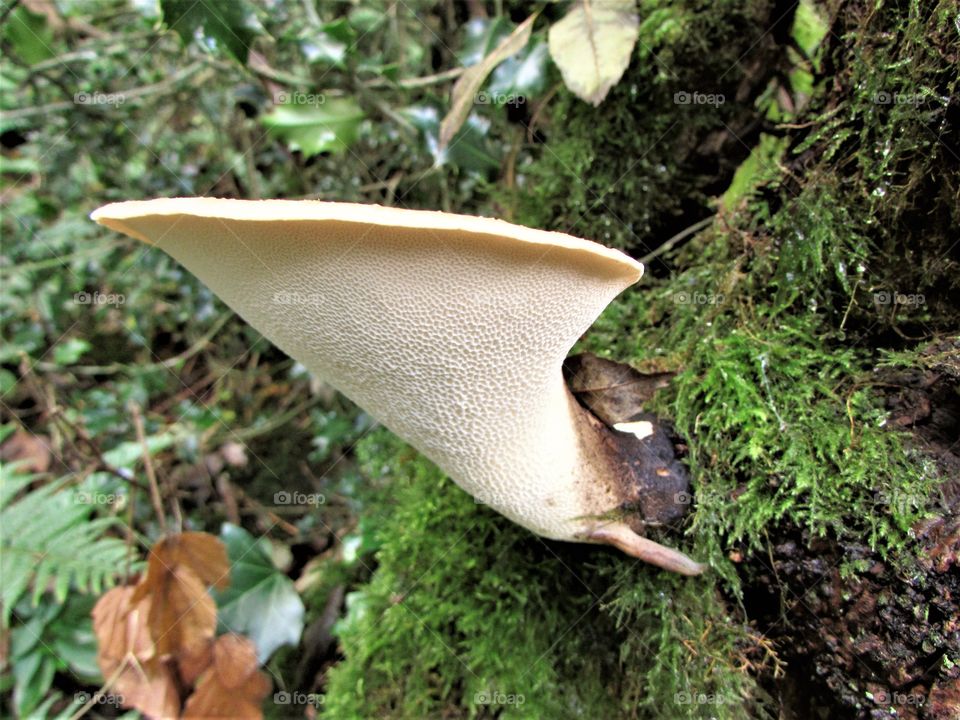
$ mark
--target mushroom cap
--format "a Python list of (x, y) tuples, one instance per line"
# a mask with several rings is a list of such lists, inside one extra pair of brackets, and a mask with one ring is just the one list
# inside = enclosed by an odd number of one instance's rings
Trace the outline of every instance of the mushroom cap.
[(614, 297), (642, 276), (643, 266), (619, 251), (564, 234), (531, 229), (494, 219), (366, 205), (310, 201), (181, 198), (115, 203), (96, 210), (91, 217), (101, 224), (163, 249), (197, 276), (258, 331), (431, 459), (466, 491), (524, 527), (548, 538), (588, 542), (599, 528), (609, 530), (593, 540), (623, 545), (624, 529), (600, 518), (621, 504), (608, 465), (598, 454), (593, 428), (563, 382), (561, 366), (571, 347)]

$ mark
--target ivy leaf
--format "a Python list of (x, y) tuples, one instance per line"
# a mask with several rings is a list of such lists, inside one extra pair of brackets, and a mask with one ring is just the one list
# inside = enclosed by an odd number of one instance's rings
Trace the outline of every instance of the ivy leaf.
[(304, 605), (291, 580), (275, 567), (263, 545), (241, 528), (225, 522), (220, 536), (226, 546), (231, 565), (231, 585), (227, 590), (214, 593), (218, 603), (221, 623), (230, 632), (245, 634), (255, 643), (260, 663), (265, 662), (277, 648), (285, 644), (296, 645), (301, 637), (304, 621)]
[(358, 104), (353, 99), (334, 99), (327, 101), (322, 96), (306, 95), (304, 97), (317, 99), (316, 103), (290, 104), (279, 105), (262, 118), (262, 122), (272, 133), (285, 140), (292, 150), (299, 150), (308, 157), (325, 152), (340, 153), (344, 151), (358, 139), (360, 122), (366, 117)]
[(179, 34), (185, 45), (191, 42), (199, 33), (207, 44), (225, 50), (241, 63), (245, 64), (251, 44), (256, 34), (256, 19), (244, 0), (160, 0), (161, 11), (165, 23)]
[(619, 81), (629, 64), (638, 35), (639, 22), (635, 0), (580, 0), (565, 17), (551, 26), (548, 36), (550, 54), (560, 70), (565, 84), (577, 96), (595, 106), (600, 104), (614, 85)]

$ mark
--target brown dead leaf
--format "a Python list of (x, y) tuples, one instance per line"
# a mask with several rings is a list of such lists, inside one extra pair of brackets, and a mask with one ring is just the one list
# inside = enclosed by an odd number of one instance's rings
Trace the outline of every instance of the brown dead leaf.
[(23, 429), (19, 429), (10, 436), (0, 447), (0, 458), (9, 462), (22, 462), (24, 470), (30, 473), (39, 473), (46, 472), (51, 464), (50, 442), (48, 438), (27, 431)]
[(195, 691), (187, 701), (183, 718), (231, 718), (260, 720), (262, 716), (262, 702), (271, 689), (272, 684), (267, 676), (259, 671), (255, 645), (248, 639), (234, 634), (229, 634), (218, 637), (213, 647), (213, 664), (200, 679)]
[(644, 406), (658, 390), (668, 386), (675, 373), (666, 372), (645, 374), (628, 365), (604, 359), (588, 353), (584, 353), (566, 358), (563, 369), (571, 392), (596, 415), (609, 426), (631, 420), (644, 411)]
[(439, 146), (441, 150), (447, 147), (454, 136), (466, 120), (476, 101), (476, 95), (489, 75), (499, 64), (525, 47), (530, 39), (533, 25), (540, 13), (538, 9), (499, 43), (497, 47), (478, 63), (467, 68), (454, 85), (451, 95), (451, 108), (441, 122), (439, 134)]
[(213, 585), (219, 589), (225, 589), (229, 584), (229, 563), (225, 546), (217, 537), (203, 532), (187, 532), (165, 537), (151, 549), (147, 581), (156, 562), (171, 570), (181, 566), (188, 568), (206, 585)]
[(159, 656), (182, 653), (193, 654), (213, 637), (216, 627), (216, 605), (207, 590), (209, 584), (223, 589), (229, 582), (229, 566), (225, 547), (219, 539), (206, 533), (191, 532), (168, 537), (158, 543), (151, 549), (146, 577), (138, 584), (132, 601), (137, 602), (149, 595), (152, 599), (148, 621), (150, 632)]
[(109, 690), (123, 698), (123, 707), (134, 708), (153, 718), (176, 718), (179, 714), (181, 701), (171, 667), (157, 657), (147, 626), (150, 597), (134, 602), (135, 587), (128, 586), (113, 589), (100, 598), (93, 610), (94, 631), (98, 641), (98, 664), (105, 678), (114, 679)]
[(138, 586), (138, 592), (147, 587), (151, 598), (148, 626), (159, 656), (195, 652), (214, 635), (217, 619), (215, 603), (203, 582), (188, 568), (178, 568), (171, 571), (165, 568), (153, 573), (153, 579)]
[(177, 660), (177, 664), (181, 681), (185, 687), (193, 687), (198, 679), (213, 663), (213, 652), (214, 642), (212, 638), (198, 646), (181, 652)]

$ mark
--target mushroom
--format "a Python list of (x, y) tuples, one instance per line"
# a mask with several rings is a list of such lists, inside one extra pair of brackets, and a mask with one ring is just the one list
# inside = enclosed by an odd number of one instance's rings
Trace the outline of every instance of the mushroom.
[(631, 495), (623, 478), (622, 460), (607, 441), (611, 431), (577, 403), (567, 388), (560, 369), (570, 348), (615, 296), (642, 276), (643, 266), (619, 251), (564, 234), (527, 228), (495, 219), (367, 205), (310, 201), (181, 198), (113, 203), (100, 208), (90, 216), (100, 224), (162, 249), (190, 270), (258, 331), (428, 457), (464, 490), (518, 524), (543, 537), (567, 541), (610, 544), (635, 557), (683, 574), (698, 574), (704, 568), (684, 554), (643, 537), (616, 513)]

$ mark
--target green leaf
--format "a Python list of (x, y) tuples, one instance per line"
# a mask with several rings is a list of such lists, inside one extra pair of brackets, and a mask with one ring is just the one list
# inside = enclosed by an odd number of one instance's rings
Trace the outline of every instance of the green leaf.
[(596, 106), (602, 102), (611, 88), (619, 81), (629, 64), (638, 35), (639, 22), (635, 0), (579, 0), (564, 18), (552, 25), (548, 35), (550, 54), (560, 70), (567, 88), (580, 98)]
[(474, 65), (480, 62), (496, 48), (515, 28), (514, 24), (507, 18), (502, 15), (494, 19), (476, 18), (468, 22), (465, 26), (465, 36), (463, 48), (457, 54), (457, 58), (461, 64), (467, 67)]
[(522, 104), (542, 94), (546, 88), (548, 77), (549, 51), (546, 42), (539, 38), (534, 38), (527, 47), (515, 56), (507, 59), (494, 70), (486, 92), (493, 103), (502, 104), (513, 102)]
[(309, 63), (324, 63), (341, 69), (345, 68), (345, 60), (348, 48), (347, 43), (337, 39), (323, 28), (319, 33), (311, 33), (310, 38), (302, 40), (300, 44), (303, 53)]
[(69, 365), (73, 364), (93, 346), (87, 341), (80, 338), (71, 338), (54, 347), (53, 356), (55, 363), (59, 365)]
[(261, 663), (265, 662), (280, 645), (298, 645), (303, 630), (304, 618), (304, 605), (291, 580), (275, 567), (267, 550), (255, 538), (242, 528), (226, 523), (222, 527), (220, 536), (226, 546), (231, 566), (231, 584), (225, 591), (213, 591), (219, 610), (219, 619), (224, 629), (246, 635), (255, 643)]
[(53, 37), (42, 15), (32, 13), (23, 6), (19, 6), (10, 16), (4, 31), (4, 36), (12, 45), (15, 53), (24, 61), (31, 65), (50, 58), (56, 55), (52, 49)]
[(486, 138), (489, 123), (474, 113), (468, 117), (466, 123), (457, 133), (446, 148), (441, 149), (438, 140), (440, 123), (438, 110), (434, 107), (426, 105), (407, 107), (398, 112), (422, 133), (427, 148), (437, 165), (451, 164), (465, 170), (482, 173), (497, 169), (500, 165), (499, 160), (490, 148)]
[[(299, 150), (308, 157), (325, 152), (342, 153), (358, 139), (360, 122), (366, 117), (358, 104), (352, 99), (334, 99), (326, 100), (320, 95), (302, 95), (317, 102), (279, 105), (262, 118), (262, 122), (272, 133), (285, 140), (292, 150)], [(294, 93), (293, 99), (300, 97)]]
[(814, 0), (801, 0), (798, 4), (794, 19), (791, 35), (808, 58), (812, 58), (829, 29), (828, 22), (821, 14)]
[(205, 45), (218, 49), (223, 49), (242, 63), (246, 63), (250, 46), (257, 32), (257, 23), (245, 0), (160, 0), (161, 11), (165, 23), (179, 34), (184, 44), (190, 43), (200, 31)]
[[(103, 454), (103, 459), (110, 465), (117, 468), (132, 470), (143, 457), (143, 445), (138, 441), (125, 441)], [(145, 439), (148, 451), (151, 456), (171, 446), (175, 440), (174, 433), (166, 432), (160, 434), (149, 436)]]

